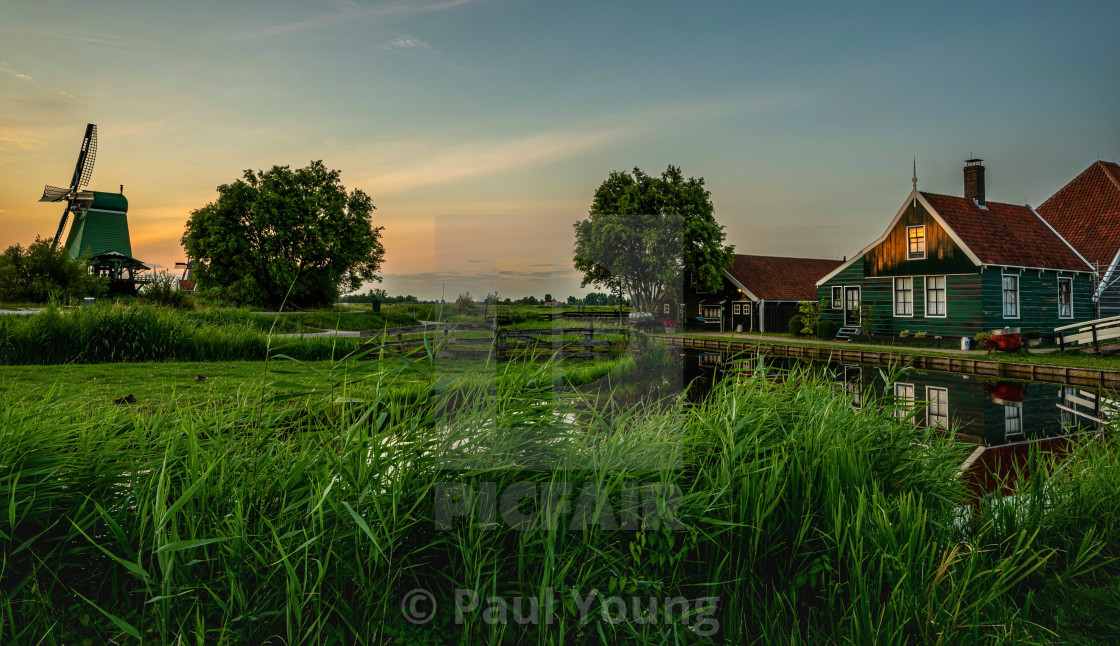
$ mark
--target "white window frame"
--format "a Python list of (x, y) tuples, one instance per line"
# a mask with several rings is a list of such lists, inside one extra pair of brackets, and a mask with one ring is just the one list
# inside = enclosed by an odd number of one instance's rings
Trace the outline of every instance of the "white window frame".
[(857, 310), (857, 321), (856, 325), (862, 326), (862, 285), (845, 285), (842, 292), (844, 296), (842, 312), (842, 318), (844, 326), (849, 325), (847, 321), (848, 304), (847, 295), (848, 289), (856, 289), (858, 294), (859, 304), (859, 310)]
[(663, 306), (663, 314), (667, 315), (670, 314), (670, 309), (671, 305), (668, 303), (664, 303)]
[[(912, 318), (914, 315), (914, 290), (913, 277), (897, 277), (892, 280), (892, 308), (895, 317), (901, 317)], [(899, 313), (898, 309), (899, 303), (897, 299), (899, 292), (898, 285), (900, 281), (906, 281), (909, 285), (909, 290), (903, 290), (909, 292), (910, 296), (909, 307), (910, 313)]]
[[(1021, 315), (1021, 301), (1020, 278), (1019, 274), (1001, 274), (1001, 298), (1003, 319), (1019, 319)], [(1005, 286), (1008, 278), (1014, 279), (1015, 283), (1015, 315), (1007, 315), (1007, 295), (1008, 291)]]
[[(927, 258), (927, 243), (925, 225), (915, 225), (907, 227), (907, 260), (921, 260)], [(911, 250), (911, 231), (915, 229), (921, 229), (921, 249), (917, 252)]]
[(740, 304), (738, 303), (734, 303), (733, 306), (733, 314), (736, 315), (740, 315)]
[(836, 309), (843, 310), (845, 306), (844, 297), (844, 286), (832, 286), (832, 309)]
[[(1061, 319), (1074, 319), (1073, 306), (1073, 278), (1069, 277), (1058, 277), (1058, 317)], [(1068, 296), (1069, 294), (1068, 312), (1067, 316), (1062, 314), (1062, 291), (1061, 287), (1064, 282), (1069, 285)]]
[[(924, 315), (928, 318), (947, 318), (948, 301), (947, 296), (947, 276), (925, 276), (923, 282), (923, 290), (925, 303), (924, 308)], [(943, 303), (943, 310), (941, 314), (930, 314), (930, 279), (941, 279), (942, 283), (940, 290), (943, 296), (942, 305)]]
[[(933, 422), (938, 422), (938, 427), (947, 430), (949, 427), (949, 408), (948, 389), (944, 387), (926, 386), (926, 426), (930, 428), (934, 428)], [(940, 411), (940, 405), (937, 406), (938, 412), (934, 413), (934, 404), (938, 401), (934, 396), (938, 394), (943, 394), (943, 398), (944, 408), (944, 412)]]
[(1005, 440), (1011, 440), (1014, 435), (1016, 439), (1020, 439), (1024, 436), (1023, 423), (1023, 404), (1019, 402), (1013, 402), (1005, 404)]
[[(916, 403), (916, 389), (914, 383), (900, 382), (896, 382), (893, 387), (893, 392), (895, 399), (895, 406), (894, 415), (900, 419), (904, 419), (911, 415)], [(913, 421), (913, 416), (910, 420)]]

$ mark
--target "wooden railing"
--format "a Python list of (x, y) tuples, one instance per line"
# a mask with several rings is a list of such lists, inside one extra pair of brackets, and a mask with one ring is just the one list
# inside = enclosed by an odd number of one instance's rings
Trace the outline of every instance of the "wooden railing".
[(1055, 332), (1058, 333), (1059, 347), (1064, 351), (1066, 343), (1077, 344), (1084, 344), (1091, 343), (1097, 350), (1102, 341), (1120, 339), (1120, 316), (1113, 316), (1069, 325), (1055, 328)]

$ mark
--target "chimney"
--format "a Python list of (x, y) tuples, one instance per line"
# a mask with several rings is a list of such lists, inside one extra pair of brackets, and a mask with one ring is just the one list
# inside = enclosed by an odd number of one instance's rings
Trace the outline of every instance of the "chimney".
[(966, 160), (964, 170), (964, 197), (968, 199), (973, 199), (981, 206), (985, 206), (985, 188), (984, 167), (981, 159), (975, 158)]

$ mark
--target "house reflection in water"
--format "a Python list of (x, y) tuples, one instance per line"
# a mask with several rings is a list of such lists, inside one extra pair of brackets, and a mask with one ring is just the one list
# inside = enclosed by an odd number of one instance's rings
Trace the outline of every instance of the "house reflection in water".
[[(884, 370), (874, 366), (804, 362), (836, 381), (856, 408), (875, 405), (892, 406), (894, 415), (916, 425), (955, 430), (957, 439), (976, 444), (977, 448), (964, 466), (964, 476), (979, 498), (1014, 491), (1018, 477), (1027, 472), (1031, 449), (1061, 458), (1069, 448), (1068, 436), (1096, 430), (1120, 411), (1120, 403), (1089, 389), (1063, 387), (1049, 383), (998, 381), (960, 374), (906, 370), (895, 375), (895, 382), (887, 384)], [(685, 353), (686, 380), (692, 383), (691, 397), (701, 397), (720, 376), (729, 371), (741, 372), (766, 366), (768, 378), (784, 380), (798, 360), (769, 357), (738, 357), (732, 360), (717, 352)]]

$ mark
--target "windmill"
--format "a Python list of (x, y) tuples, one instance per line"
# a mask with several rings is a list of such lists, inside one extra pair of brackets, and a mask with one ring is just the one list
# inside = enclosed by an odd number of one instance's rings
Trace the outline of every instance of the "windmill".
[(64, 249), (71, 258), (89, 256), (91, 273), (109, 278), (110, 293), (134, 294), (136, 290), (136, 275), (147, 268), (139, 261), (131, 257), (132, 253), (127, 222), (127, 200), (123, 194), (123, 184), (119, 193), (114, 193), (86, 190), (92, 174), (97, 151), (97, 125), (88, 123), (69, 188), (63, 188), (49, 185), (45, 186), (40, 202), (67, 202), (52, 243), (52, 249), (57, 248), (71, 215), (73, 219)]

